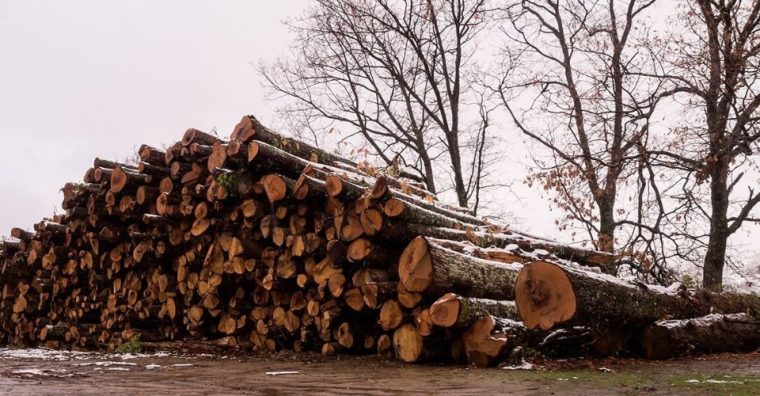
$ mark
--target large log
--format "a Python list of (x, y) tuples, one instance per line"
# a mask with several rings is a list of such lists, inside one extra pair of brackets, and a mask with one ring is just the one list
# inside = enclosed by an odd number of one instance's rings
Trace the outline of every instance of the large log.
[(494, 262), (473, 257), (447, 249), (429, 241), (423, 237), (417, 237), (405, 248), (399, 260), (399, 278), (405, 289), (411, 292), (422, 292), (433, 295), (441, 295), (452, 291), (465, 296), (504, 300), (514, 299), (514, 286), (523, 265)]
[(646, 328), (639, 339), (644, 357), (651, 359), (664, 359), (686, 355), (726, 352), (748, 352), (757, 350), (760, 346), (760, 321), (744, 313), (737, 314), (712, 314), (698, 318), (679, 320), (664, 320), (656, 322)]
[(515, 285), (516, 301), (521, 318), (528, 328), (550, 329), (560, 323), (586, 325), (605, 328), (640, 328), (661, 319), (681, 319), (703, 316), (713, 312), (724, 313), (746, 312), (760, 317), (760, 296), (728, 293), (717, 294), (706, 291), (671, 293), (658, 286), (627, 282), (609, 275), (542, 261), (526, 264), (521, 271)]

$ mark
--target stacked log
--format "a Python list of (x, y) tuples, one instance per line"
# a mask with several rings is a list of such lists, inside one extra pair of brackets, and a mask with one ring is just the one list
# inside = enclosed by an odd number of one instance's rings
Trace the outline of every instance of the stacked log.
[[(64, 213), (38, 223), (32, 232), (13, 228), (10, 240), (0, 244), (0, 284), (3, 290), (0, 317), (0, 341), (11, 344), (111, 349), (135, 337), (157, 346), (173, 340), (183, 345), (260, 350), (315, 350), (327, 355), (339, 353), (389, 353), (406, 362), (447, 359), (482, 365), (496, 364), (517, 347), (535, 348), (554, 356), (592, 338), (598, 344), (600, 330), (624, 340), (633, 330), (642, 331), (660, 320), (693, 318), (715, 312), (757, 314), (760, 303), (748, 296), (711, 293), (672, 295), (606, 275), (616, 258), (611, 254), (576, 248), (517, 232), (472, 215), (469, 211), (441, 204), (413, 178), (396, 177), (273, 132), (248, 115), (235, 128), (228, 140), (192, 128), (165, 150), (145, 145), (139, 147), (137, 165), (96, 159), (81, 183), (69, 183), (62, 188)], [(652, 329), (639, 339), (663, 339), (662, 333)], [(688, 339), (688, 332), (679, 332), (678, 340)]]

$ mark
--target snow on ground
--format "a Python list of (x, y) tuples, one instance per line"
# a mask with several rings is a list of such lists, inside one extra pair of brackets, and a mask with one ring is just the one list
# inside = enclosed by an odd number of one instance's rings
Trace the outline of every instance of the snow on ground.
[[(69, 351), (40, 348), (23, 349), (7, 348), (0, 348), (0, 360), (11, 362), (17, 361), (21, 363), (22, 367), (15, 367), (8, 373), (23, 378), (68, 378), (78, 376), (85, 376), (93, 373), (114, 372), (126, 372), (136, 370), (177, 369), (195, 366), (190, 363), (178, 363), (165, 366), (150, 361), (142, 363), (139, 361), (133, 362), (134, 359), (150, 359), (165, 358), (194, 359), (212, 356), (207, 354), (186, 355), (166, 352), (118, 354), (110, 353)], [(55, 361), (56, 368), (43, 368)]]
[(504, 367), (500, 367), (505, 370), (534, 370), (535, 368), (533, 364), (524, 360), (523, 360), (521, 364), (517, 365), (503, 366)]
[[(155, 358), (175, 356), (168, 352), (161, 351), (149, 354), (141, 353), (111, 354), (106, 354), (93, 352), (70, 351), (41, 348), (22, 349), (16, 348), (0, 348), (0, 358), (21, 359), (28, 359), (51, 360), (55, 361), (95, 359), (106, 357), (110, 359), (127, 360), (150, 357)], [(185, 357), (202, 357), (202, 355), (193, 355)]]
[(47, 349), (43, 348), (24, 349), (8, 348), (0, 348), (0, 358), (19, 359), (33, 359), (58, 361), (69, 360), (80, 360), (93, 358), (97, 356), (97, 353), (88, 352), (68, 351)]

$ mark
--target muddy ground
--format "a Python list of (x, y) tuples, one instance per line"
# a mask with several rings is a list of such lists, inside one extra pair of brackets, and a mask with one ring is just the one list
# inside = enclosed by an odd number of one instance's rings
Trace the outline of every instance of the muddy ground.
[(534, 362), (533, 370), (517, 369), (473, 369), (459, 366), (407, 365), (374, 357), (345, 357), (329, 359), (311, 355), (281, 355), (265, 357), (221, 357), (164, 353), (120, 355), (21, 349), (0, 349), (0, 392), (4, 394), (116, 394), (120, 395), (139, 394), (257, 394), (270, 395), (293, 394), (369, 394), (373, 395), (418, 394), (486, 395), (497, 394), (642, 394), (760, 394), (760, 353), (741, 355), (723, 355), (658, 362), (627, 360), (577, 360), (557, 362)]

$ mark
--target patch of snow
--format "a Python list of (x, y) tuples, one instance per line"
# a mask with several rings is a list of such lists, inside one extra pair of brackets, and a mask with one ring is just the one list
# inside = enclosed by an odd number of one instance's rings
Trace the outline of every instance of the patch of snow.
[(676, 282), (667, 287), (653, 284), (647, 284), (645, 285), (647, 289), (655, 291), (663, 294), (672, 295), (676, 295), (683, 289), (683, 285), (679, 282)]
[(518, 245), (516, 244), (509, 244), (503, 248), (505, 249), (503, 250), (511, 251), (515, 251), (520, 249)]
[(155, 358), (168, 357), (173, 355), (169, 352), (161, 351), (156, 352), (148, 354), (144, 353), (128, 353), (116, 355), (123, 360), (128, 360), (142, 358)]
[(521, 364), (517, 365), (506, 366), (502, 367), (502, 369), (509, 370), (534, 370), (535, 368), (533, 364), (524, 360), (523, 360)]
[(146, 369), (151, 370), (159, 368), (163, 367), (162, 366), (158, 364), (149, 364), (145, 366)]
[(701, 317), (689, 319), (675, 320), (662, 320), (655, 322), (655, 325), (670, 329), (683, 328), (689, 326), (702, 327), (706, 327), (712, 324), (718, 323), (722, 321), (753, 321), (753, 318), (746, 314), (742, 313), (738, 313), (734, 314), (711, 314)]
[(138, 364), (129, 362), (107, 361), (98, 361), (96, 362), (88, 362), (75, 364), (75, 365), (80, 366), (97, 366), (101, 367), (120, 366), (138, 366), (136, 365)]
[(121, 367), (109, 367), (105, 369), (107, 370), (105, 371), (130, 371), (130, 369), (129, 368)]
[(285, 375), (289, 375), (300, 374), (300, 372), (298, 371), (269, 371), (271, 372), (266, 372), (265, 375), (276, 376)]
[(613, 370), (605, 367), (600, 367), (598, 370), (601, 372), (609, 373), (613, 372)]
[(171, 367), (191, 367), (195, 365), (187, 363), (183, 363), (181, 364), (172, 364)]
[(32, 359), (57, 361), (70, 360), (80, 360), (90, 358), (96, 354), (89, 352), (63, 351), (41, 348), (24, 349), (0, 348), (0, 358), (13, 359)]
[(708, 379), (704, 381), (705, 383), (722, 384), (743, 384), (743, 382), (739, 381), (734, 381), (720, 380)]
[(35, 375), (43, 376), (47, 376), (49, 375), (43, 371), (45, 370), (39, 369), (18, 369), (20, 370), (15, 370), (11, 372), (14, 374), (18, 374), (34, 376)]
[(699, 383), (700, 381), (696, 379), (690, 379), (685, 381), (687, 383)]

